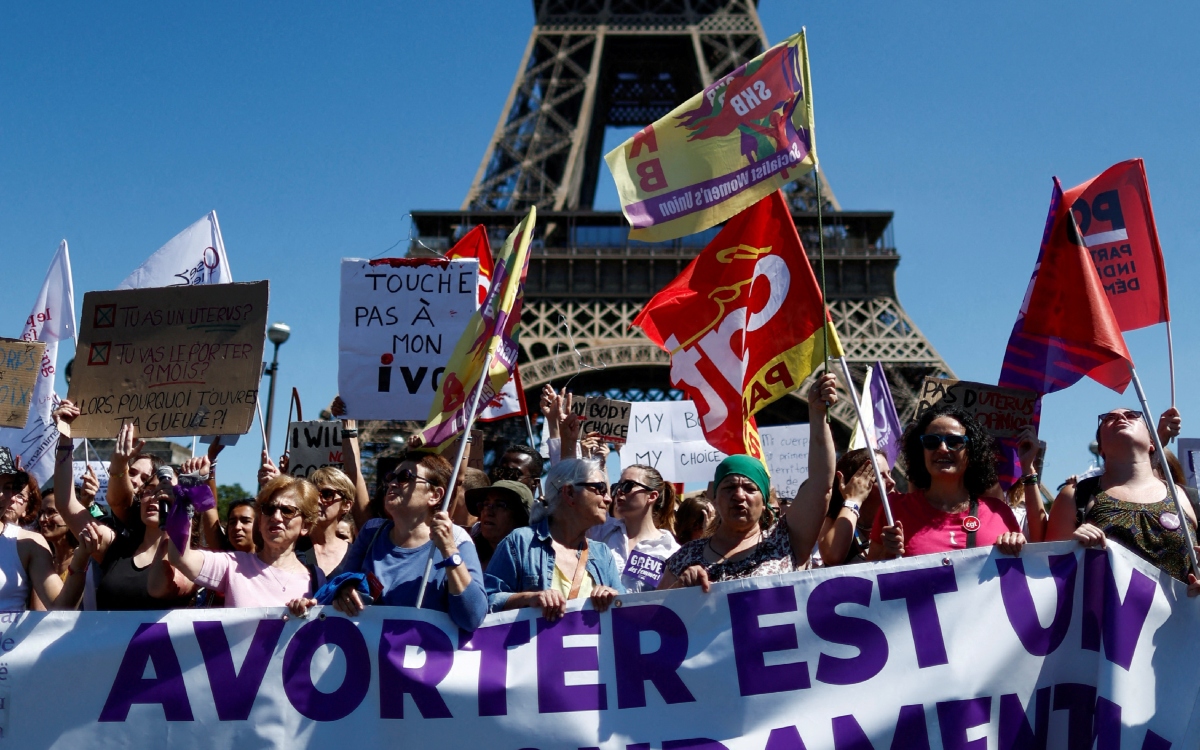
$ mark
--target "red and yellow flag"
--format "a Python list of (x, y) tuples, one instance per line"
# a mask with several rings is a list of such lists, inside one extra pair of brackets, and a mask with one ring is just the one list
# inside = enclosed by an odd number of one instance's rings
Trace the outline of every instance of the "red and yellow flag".
[(830, 356), (842, 356), (842, 347), (826, 311), (820, 290), (782, 194), (777, 191), (731, 219), (699, 256), (672, 282), (647, 303), (634, 322), (652, 341), (671, 353), (671, 382), (697, 403), (705, 436), (712, 446), (728, 454), (748, 454), (761, 459), (761, 449), (753, 414), (795, 389), (826, 360), (824, 329), (828, 329)]

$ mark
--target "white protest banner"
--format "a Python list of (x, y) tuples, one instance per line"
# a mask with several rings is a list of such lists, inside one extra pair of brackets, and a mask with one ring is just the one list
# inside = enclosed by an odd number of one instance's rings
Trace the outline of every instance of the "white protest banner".
[(416, 258), (374, 260), (342, 259), (341, 272), (338, 385), (341, 398), (347, 405), (347, 418), (394, 420), (426, 420), (441, 376), (448, 359), (477, 306), (478, 261)]
[(99, 490), (95, 499), (99, 503), (107, 503), (107, 492), (109, 480), (108, 466), (107, 462), (94, 460), (88, 461), (75, 460), (73, 464), (73, 479), (76, 489), (82, 486), (82, 481), (86, 468), (90, 466), (99, 483)]
[(288, 440), (289, 450), (288, 473), (293, 476), (308, 477), (316, 470), (328, 466), (340, 469), (343, 468), (341, 421), (308, 421), (306, 422), (290, 422), (288, 430)]
[(23, 429), (26, 425), (33, 400), (33, 391), (40, 373), (45, 346), (42, 342), (0, 338), (0, 427)]
[(54, 449), (60, 434), (50, 415), (60, 399), (55, 391), (58, 344), (73, 341), (76, 329), (70, 261), (67, 243), (64, 239), (57, 249), (30, 314), (24, 323), (20, 339), (28, 341), (40, 341), (45, 343), (39, 374), (34, 388), (31, 412), (23, 429), (0, 429), (0, 444), (10, 449), (14, 456), (20, 456), (23, 466), (43, 485), (53, 476)]
[(134, 423), (140, 437), (156, 437), (246, 433), (254, 423), (267, 317), (268, 281), (258, 282), (89, 292), (85, 295), (77, 359), (69, 389), (70, 398), (82, 411), (71, 427), (75, 437), (112, 437), (124, 422)]
[(688, 401), (668, 402), (634, 402), (631, 408), (627, 443), (620, 447), (621, 468), (636, 464), (648, 465), (658, 469), (665, 481), (678, 483), (711, 481), (716, 467), (727, 455), (711, 447), (705, 439), (694, 402)]
[(232, 282), (233, 279), (215, 210), (194, 223), (174, 237), (152, 255), (116, 288), (123, 289), (175, 286), (189, 286)]
[[(986, 548), (718, 583), (707, 594), (698, 588), (625, 595), (601, 615), (581, 601), (569, 602), (567, 615), (550, 623), (533, 607), (490, 615), (473, 634), (461, 633), (446, 615), (435, 611), (372, 606), (352, 621), (327, 606), (301, 620), (274, 609), (184, 609), (167, 612), (16, 612), (0, 614), (5, 660), (0, 685), (8, 710), (0, 713), (2, 742), (15, 748), (144, 747), (360, 747), (704, 750), (1091, 748), (1099, 738), (1098, 750), (1194, 748), (1200, 743), (1200, 673), (1192, 657), (1200, 610), (1179, 583), (1118, 545), (1087, 551), (1069, 542), (1026, 546), (1018, 558)], [(44, 699), (70, 684), (71, 700)]]
[(805, 423), (779, 426), (759, 427), (763, 453), (771, 477), (771, 486), (775, 488), (780, 497), (793, 498), (800, 486), (808, 478), (809, 425)]

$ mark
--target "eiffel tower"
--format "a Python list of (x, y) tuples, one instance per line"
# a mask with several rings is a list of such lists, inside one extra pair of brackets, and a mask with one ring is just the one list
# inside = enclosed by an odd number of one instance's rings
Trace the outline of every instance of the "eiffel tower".
[[(593, 211), (601, 167), (607, 127), (642, 127), (658, 119), (703, 88), (768, 48), (755, 0), (534, 0), (535, 23), (504, 109), (465, 200), (458, 211), (414, 211), (413, 255), (444, 251), (475, 224), (486, 224), (496, 248), (530, 205), (538, 206), (539, 232), (530, 261), (520, 336), (520, 371), (530, 407), (535, 410), (542, 384), (569, 385), (573, 392), (633, 400), (682, 399), (669, 383), (669, 356), (629, 325), (645, 302), (683, 270), (718, 230), (657, 244), (631, 241), (621, 213)], [(828, 297), (834, 319), (859, 385), (868, 365), (883, 361), (902, 420), (914, 413), (917, 389), (925, 376), (954, 374), (900, 305), (893, 280), (899, 259), (892, 237), (891, 211), (843, 211), (828, 183), (822, 182)], [(819, 245), (815, 187), (811, 174), (787, 187), (795, 222), (810, 256)], [(806, 385), (758, 413), (760, 425), (807, 421)], [(833, 412), (837, 442), (845, 448), (855, 421), (852, 405), (845, 398)], [(526, 429), (513, 425), (509, 438), (522, 439)]]

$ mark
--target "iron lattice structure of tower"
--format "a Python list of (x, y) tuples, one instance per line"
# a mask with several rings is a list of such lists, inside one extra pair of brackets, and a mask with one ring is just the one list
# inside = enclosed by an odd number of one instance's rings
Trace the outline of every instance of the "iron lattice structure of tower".
[[(629, 325), (646, 301), (682, 271), (718, 230), (660, 243), (631, 242), (621, 213), (592, 211), (601, 172), (605, 131), (608, 127), (641, 127), (656, 121), (699, 90), (761, 53), (767, 43), (754, 0), (534, 0), (535, 23), (504, 110), (466, 198), (458, 211), (414, 211), (413, 255), (444, 251), (475, 224), (487, 225), (495, 248), (532, 204), (538, 206), (539, 230), (530, 262), (520, 336), (522, 379), (531, 408), (543, 383), (570, 384), (573, 391), (636, 400), (681, 398), (669, 385), (669, 356)], [(893, 280), (899, 260), (892, 238), (892, 213), (843, 211), (821, 175), (829, 304), (847, 355), (859, 377), (875, 359), (884, 362), (902, 419), (912, 415), (923, 376), (954, 374), (899, 304)], [(787, 187), (797, 227), (811, 258), (819, 243), (815, 188), (811, 174)], [(760, 425), (807, 420), (806, 385), (758, 414)], [(853, 406), (844, 399), (833, 412), (838, 443), (845, 447), (854, 423)], [(524, 435), (523, 424), (511, 436)]]

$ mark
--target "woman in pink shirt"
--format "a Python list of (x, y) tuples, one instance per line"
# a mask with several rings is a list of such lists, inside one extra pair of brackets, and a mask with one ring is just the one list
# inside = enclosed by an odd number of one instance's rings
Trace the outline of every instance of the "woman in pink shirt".
[(296, 541), (309, 532), (319, 513), (319, 495), (312, 482), (284, 474), (276, 476), (263, 486), (256, 500), (258, 513), (255, 531), (258, 552), (220, 552), (190, 549), (179, 550), (172, 541), (166, 544), (170, 562), (190, 580), (224, 594), (227, 607), (278, 607), (311, 595), (311, 571), (296, 557)]
[(887, 527), (883, 507), (879, 510), (872, 528), (868, 559), (875, 560), (929, 554), (975, 547), (996, 545), (1005, 554), (1018, 554), (1025, 541), (1014, 513), (1003, 501), (983, 495), (997, 480), (994, 443), (986, 431), (964, 410), (944, 407), (930, 410), (906, 430), (903, 439), (903, 459), (910, 484), (916, 489), (910, 493), (888, 496), (896, 525)]

